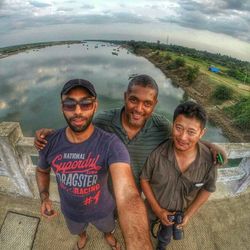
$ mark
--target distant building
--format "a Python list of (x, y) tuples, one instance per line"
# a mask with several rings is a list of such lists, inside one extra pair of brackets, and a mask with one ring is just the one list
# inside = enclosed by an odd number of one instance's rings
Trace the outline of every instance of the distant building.
[(211, 66), (207, 69), (210, 71), (216, 73), (220, 72), (220, 69), (214, 66)]

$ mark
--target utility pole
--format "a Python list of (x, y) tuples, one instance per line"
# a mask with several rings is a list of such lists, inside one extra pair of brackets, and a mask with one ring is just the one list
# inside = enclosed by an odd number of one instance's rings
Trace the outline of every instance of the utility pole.
[(166, 40), (168, 46), (169, 44), (169, 36), (167, 34), (167, 42)]

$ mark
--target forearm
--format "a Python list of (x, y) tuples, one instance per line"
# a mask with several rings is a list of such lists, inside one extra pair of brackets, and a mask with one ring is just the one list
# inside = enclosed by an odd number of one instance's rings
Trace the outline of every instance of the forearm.
[(36, 179), (39, 192), (41, 200), (43, 201), (44, 200), (47, 198), (49, 198), (49, 192), (50, 176), (50, 172), (48, 171), (44, 171), (40, 170), (42, 169), (36, 168)]
[(189, 218), (193, 216), (199, 209), (208, 199), (211, 194), (211, 193), (205, 190), (201, 190), (196, 198), (193, 202), (187, 209), (185, 212), (185, 216), (188, 216)]
[(128, 195), (124, 202), (117, 203), (118, 212), (120, 225), (123, 233), (126, 245), (126, 250), (139, 250), (143, 249), (145, 250), (149, 250), (153, 249), (150, 237), (148, 220), (145, 206), (141, 198), (137, 192), (131, 191)]

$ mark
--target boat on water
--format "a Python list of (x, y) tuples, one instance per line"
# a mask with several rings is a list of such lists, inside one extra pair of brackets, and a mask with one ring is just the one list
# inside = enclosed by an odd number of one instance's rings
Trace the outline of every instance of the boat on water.
[(118, 56), (118, 53), (116, 52), (112, 52), (112, 54)]

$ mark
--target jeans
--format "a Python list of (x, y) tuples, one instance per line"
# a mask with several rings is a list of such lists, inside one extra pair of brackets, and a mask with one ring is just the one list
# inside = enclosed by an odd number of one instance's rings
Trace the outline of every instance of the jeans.
[(157, 237), (158, 241), (156, 250), (165, 250), (167, 245), (170, 243), (172, 235), (173, 235), (173, 228), (172, 224), (171, 226), (166, 226), (162, 224), (161, 223), (161, 227), (158, 233)]
[(158, 241), (156, 250), (165, 250), (167, 245), (170, 243), (172, 237), (172, 235), (174, 240), (179, 240), (183, 238), (183, 230), (181, 229), (177, 229), (176, 226), (177, 226), (176, 224), (168, 226), (161, 224), (161, 227), (158, 233), (157, 237)]

